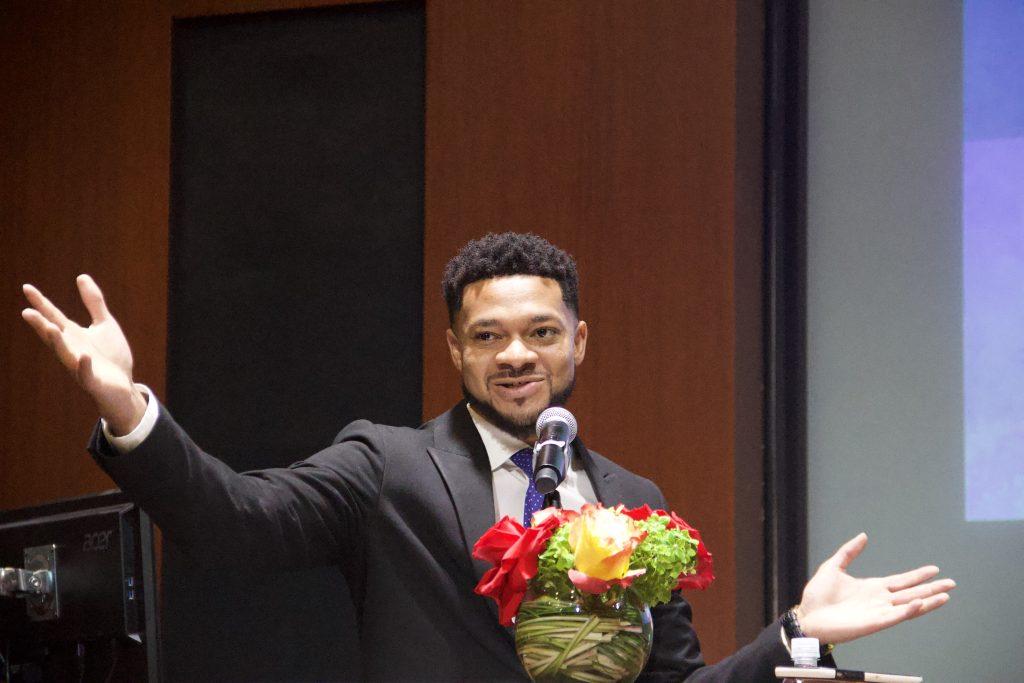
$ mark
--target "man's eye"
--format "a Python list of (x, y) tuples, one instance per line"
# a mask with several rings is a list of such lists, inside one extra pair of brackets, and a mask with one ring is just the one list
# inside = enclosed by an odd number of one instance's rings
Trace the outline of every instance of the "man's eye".
[(475, 334), (475, 338), (479, 341), (490, 341), (496, 338), (495, 334), (491, 332), (479, 332)]
[(555, 336), (558, 330), (548, 327), (537, 329), (534, 334), (540, 338), (549, 338)]

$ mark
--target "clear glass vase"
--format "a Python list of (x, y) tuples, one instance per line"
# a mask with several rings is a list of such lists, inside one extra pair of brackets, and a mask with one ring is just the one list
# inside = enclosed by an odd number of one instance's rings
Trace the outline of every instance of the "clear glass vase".
[(531, 679), (539, 683), (569, 682), (604, 683), (634, 681), (644, 667), (652, 646), (653, 626), (649, 608), (629, 589), (612, 589), (602, 597), (573, 590), (555, 594), (527, 594), (515, 619), (515, 640), (518, 656)]

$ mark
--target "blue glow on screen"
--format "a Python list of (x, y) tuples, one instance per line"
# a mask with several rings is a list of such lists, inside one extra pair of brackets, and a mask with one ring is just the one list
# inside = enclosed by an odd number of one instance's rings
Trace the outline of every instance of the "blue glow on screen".
[(964, 284), (964, 374), (966, 517), (970, 521), (1024, 519), (1024, 0), (964, 0), (963, 280)]

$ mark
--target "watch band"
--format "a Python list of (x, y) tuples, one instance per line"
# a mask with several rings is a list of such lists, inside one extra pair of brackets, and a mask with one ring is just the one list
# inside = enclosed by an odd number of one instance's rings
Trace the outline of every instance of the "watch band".
[(795, 608), (791, 608), (782, 615), (782, 625), (786, 634), (789, 639), (806, 637), (800, 626)]
[[(801, 627), (798, 619), (795, 606), (783, 614), (781, 620), (783, 629), (788, 639), (807, 637)], [(819, 656), (823, 658), (831, 653), (834, 649), (834, 645), (830, 643), (819, 643)]]

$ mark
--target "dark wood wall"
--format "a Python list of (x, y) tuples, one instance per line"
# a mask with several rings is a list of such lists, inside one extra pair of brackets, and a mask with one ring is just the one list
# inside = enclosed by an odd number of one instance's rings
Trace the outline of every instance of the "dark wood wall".
[[(738, 604), (761, 600), (762, 588), (746, 568), (761, 565), (760, 554), (740, 554), (742, 583), (737, 580), (737, 551), (752, 547), (741, 533), (760, 511), (736, 499), (738, 468), (761, 457), (749, 410), (759, 389), (735, 351), (758, 352), (748, 335), (758, 277), (748, 276), (759, 228), (748, 207), (760, 181), (743, 172), (760, 153), (756, 136), (738, 134), (737, 117), (752, 93), (738, 88), (737, 69), (747, 45), (737, 45), (738, 2), (463, 2), (440, 0), (428, 3), (427, 39), (424, 411), (428, 418), (458, 400), (458, 383), (444, 349), (445, 315), (438, 285), (442, 265), (464, 240), (495, 230), (534, 230), (576, 254), (582, 275), (582, 313), (592, 331), (573, 406), (588, 444), (660, 484), (674, 509), (703, 530), (715, 555), (718, 580), (709, 593), (694, 595), (698, 627), (709, 659), (715, 660), (736, 648), (737, 633), (749, 630)], [(289, 8), (338, 3), (209, 0), (205, 2), (125, 3), (25, 3), (4, 8), (0, 43), (0, 309), (4, 313), (0, 350), (4, 381), (0, 385), (0, 506), (10, 508), (111, 487), (82, 451), (95, 411), (20, 320), (20, 282), (33, 282), (80, 316), (73, 275), (90, 271), (103, 287), (135, 350), (137, 377), (161, 393), (165, 388), (171, 24), (173, 17)]]
[(698, 629), (712, 660), (732, 651), (736, 641), (736, 575), (734, 498), (735, 200), (736, 194), (736, 13), (732, 2), (571, 2), (567, 3), (434, 3), (428, 16), (425, 290), (425, 416), (434, 415), (459, 397), (458, 381), (449, 366), (442, 336), (447, 320), (438, 290), (438, 273), (456, 248), (469, 238), (500, 230), (537, 231), (576, 255), (581, 273), (581, 314), (591, 327), (588, 349), (572, 405), (587, 444), (659, 483), (673, 507), (705, 532), (715, 554), (717, 581), (709, 593), (693, 595)]

